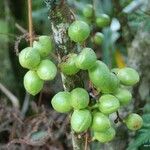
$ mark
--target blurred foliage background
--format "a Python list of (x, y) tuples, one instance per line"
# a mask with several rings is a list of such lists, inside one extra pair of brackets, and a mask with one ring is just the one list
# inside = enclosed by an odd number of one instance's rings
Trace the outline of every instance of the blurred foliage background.
[[(104, 34), (104, 41), (101, 46), (95, 46), (89, 41), (87, 45), (94, 48), (97, 54), (99, 59), (103, 60), (110, 68), (129, 66), (133, 67), (138, 70), (141, 76), (141, 82), (132, 90), (136, 101), (126, 108), (129, 111), (139, 112), (143, 116), (144, 122), (143, 128), (136, 133), (129, 132), (118, 123), (119, 128), (117, 134), (117, 138), (111, 143), (103, 145), (96, 142), (91, 144), (91, 149), (96, 150), (102, 149), (111, 150), (125, 149), (132, 150), (150, 150), (150, 96), (149, 94), (150, 90), (150, 39), (150, 0), (67, 0), (68, 5), (72, 10), (77, 18), (87, 21), (83, 16), (82, 11), (86, 4), (92, 4), (94, 7), (96, 16), (102, 13), (108, 14), (111, 18), (111, 22), (110, 26), (102, 29), (95, 29)], [(13, 129), (17, 130), (16, 125), (16, 120), (8, 123), (9, 115), (4, 118), (3, 113), (5, 112), (5, 114), (12, 112), (13, 107), (7, 92), (7, 89), (18, 101), (19, 99), (21, 114), (25, 111), (23, 120), (35, 115), (41, 113), (43, 109), (39, 107), (42, 105), (51, 111), (50, 100), (54, 94), (62, 89), (61, 81), (59, 75), (54, 82), (46, 83), (42, 93), (42, 99), (39, 106), (39, 98), (41, 95), (34, 97), (28, 96), (22, 84), (24, 75), (26, 70), (21, 68), (18, 63), (17, 50), (15, 47), (20, 39), (19, 46), (19, 51), (28, 45), (28, 41), (21, 37), (28, 31), (27, 1), (13, 0), (1, 0), (0, 5), (0, 83), (0, 149), (5, 149), (8, 142), (22, 134), (19, 133), (12, 136), (11, 133)], [(39, 35), (45, 34), (47, 35), (51, 34), (50, 21), (48, 18), (48, 8), (43, 0), (32, 0), (33, 4), (33, 13), (32, 11), (34, 34)], [(60, 131), (55, 127), (55, 134), (59, 131), (59, 136), (50, 144), (49, 149), (71, 149), (70, 143), (65, 141), (63, 136), (67, 136), (69, 141), (70, 139), (68, 131)], [(35, 145), (31, 144), (28, 148), (33, 149), (38, 149)], [(26, 99), (30, 99), (27, 105), (28, 107), (24, 110), (26, 103), (24, 103)], [(23, 134), (28, 135), (30, 130), (28, 130)], [(33, 123), (32, 119), (26, 124)], [(35, 137), (40, 135), (42, 138), (42, 134), (38, 133)], [(47, 148), (41, 145), (41, 149), (45, 149)], [(2, 109), (7, 109), (7, 113)], [(18, 145), (17, 149), (22, 149)], [(90, 24), (91, 29), (94, 27)], [(6, 90), (2, 90), (5, 86)], [(12, 147), (14, 150), (16, 147)], [(64, 120), (59, 116), (62, 119), (58, 120)]]

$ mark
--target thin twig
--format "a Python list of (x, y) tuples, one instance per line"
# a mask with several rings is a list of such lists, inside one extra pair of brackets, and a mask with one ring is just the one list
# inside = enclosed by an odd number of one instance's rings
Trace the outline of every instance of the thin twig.
[(24, 34), (27, 33), (28, 33), (28, 31), (22, 27), (22, 26), (17, 23), (15, 23), (15, 27)]
[(85, 137), (85, 145), (84, 150), (87, 150), (88, 144), (88, 132), (86, 132)]

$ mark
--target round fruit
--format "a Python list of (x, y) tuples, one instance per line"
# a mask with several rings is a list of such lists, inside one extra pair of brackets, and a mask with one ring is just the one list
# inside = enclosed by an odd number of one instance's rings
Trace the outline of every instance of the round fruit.
[(119, 109), (120, 105), (119, 100), (114, 96), (110, 94), (104, 94), (106, 95), (102, 95), (99, 100), (99, 110), (103, 113), (107, 115), (108, 114), (110, 114), (117, 111)]
[(96, 112), (95, 114), (94, 112), (93, 118), (92, 127), (91, 125), (92, 130), (98, 132), (102, 132), (108, 129), (109, 127), (110, 129), (111, 123), (110, 125), (110, 121), (108, 117), (102, 113), (98, 112)]
[(77, 67), (83, 70), (86, 70), (91, 68), (95, 65), (97, 58), (95, 52), (90, 48), (84, 48), (77, 57), (76, 62), (75, 63)]
[(127, 67), (123, 68), (119, 70), (117, 75), (120, 80), (122, 84), (129, 86), (131, 86), (135, 84), (139, 81), (139, 76), (137, 71), (131, 68)]
[(63, 91), (65, 92), (60, 92), (55, 95), (52, 99), (51, 103), (54, 109), (58, 112), (63, 113), (68, 112), (72, 109), (71, 104), (71, 96), (69, 92)]
[(33, 44), (33, 47), (36, 47), (39, 52), (42, 58), (43, 57), (47, 57), (53, 50), (53, 42), (51, 37), (49, 36), (41, 36), (40, 35), (39, 40), (37, 43), (36, 40)]
[(130, 92), (126, 89), (121, 88), (117, 89), (117, 90), (114, 94), (115, 98), (116, 96), (119, 101), (121, 106), (123, 106), (129, 104), (131, 102), (132, 96), (131, 92)]
[(96, 45), (101, 45), (104, 39), (104, 35), (102, 33), (98, 32), (94, 35), (93, 40)]
[(87, 4), (84, 8), (83, 11), (83, 15), (88, 18), (89, 18), (93, 16), (94, 12), (93, 6), (91, 4)]
[(96, 18), (96, 25), (101, 28), (109, 25), (110, 23), (110, 17), (109, 16), (105, 14), (102, 14)]
[(88, 24), (86, 22), (82, 21), (74, 21), (70, 26), (68, 30), (69, 37), (75, 42), (79, 42), (80, 43), (87, 39), (90, 33), (90, 28)]
[(112, 128), (110, 128), (103, 132), (94, 132), (94, 136), (93, 139), (95, 139), (99, 141), (100, 142), (105, 143), (110, 141), (113, 140), (114, 136), (115, 138), (116, 133), (115, 129), (111, 127)]
[(48, 59), (45, 59), (44, 61), (43, 59), (37, 68), (37, 73), (40, 78), (44, 80), (53, 80), (55, 77), (57, 73), (57, 69), (54, 63)]
[(35, 71), (31, 71), (31, 70), (27, 72), (24, 77), (24, 86), (25, 88), (28, 92), (29, 93), (32, 95), (35, 95), (41, 91), (43, 87), (44, 81), (40, 79)]
[(19, 61), (22, 67), (29, 69), (33, 69), (37, 67), (40, 62), (40, 54), (36, 51), (35, 50), (35, 49), (31, 47), (28, 47), (24, 49), (19, 53)]
[(133, 113), (129, 115), (124, 119), (124, 121), (125, 123), (129, 129), (134, 131), (140, 129), (141, 128), (143, 124), (143, 120), (140, 115)]
[(74, 109), (82, 109), (87, 107), (89, 103), (89, 97), (88, 93), (85, 89), (81, 88), (75, 88), (75, 89), (71, 91), (71, 104)]
[(71, 126), (74, 131), (78, 133), (85, 131), (89, 128), (92, 122), (92, 116), (89, 110), (85, 109), (81, 110), (75, 110), (72, 115), (71, 120)]
[(63, 73), (67, 75), (72, 75), (76, 74), (79, 70), (80, 69), (76, 67), (75, 63), (77, 55), (78, 54), (70, 53), (71, 54), (67, 55), (67, 57), (65, 61), (60, 64), (59, 65), (60, 68)]

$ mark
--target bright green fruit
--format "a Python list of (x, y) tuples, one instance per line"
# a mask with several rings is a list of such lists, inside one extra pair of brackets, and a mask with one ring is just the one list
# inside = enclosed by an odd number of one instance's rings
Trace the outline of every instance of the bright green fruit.
[(134, 131), (140, 129), (141, 128), (143, 124), (143, 120), (140, 115), (133, 113), (129, 115), (124, 119), (124, 121), (128, 128), (129, 129)]
[(108, 26), (110, 23), (110, 17), (109, 16), (105, 14), (102, 14), (96, 18), (96, 25), (101, 28), (104, 27)]
[(54, 109), (58, 112), (63, 113), (68, 112), (72, 109), (71, 104), (71, 96), (69, 92), (63, 91), (65, 92), (60, 92), (55, 95), (52, 99), (51, 103)]
[(38, 42), (34, 42), (33, 45), (33, 47), (36, 47), (39, 52), (42, 58), (43, 57), (47, 57), (53, 50), (53, 41), (51, 37), (49, 36), (41, 36), (40, 35), (39, 40)]
[(119, 70), (117, 75), (120, 80), (122, 84), (129, 86), (131, 86), (137, 83), (138, 81), (139, 83), (139, 76), (137, 71), (131, 68), (127, 67), (126, 67), (124, 68), (123, 68)]
[(110, 125), (110, 121), (108, 117), (109, 116), (104, 115), (103, 113), (97, 112), (96, 113), (95, 112), (93, 116), (92, 127), (91, 125), (92, 130), (98, 132), (102, 132), (108, 129), (109, 127), (110, 129), (111, 123)]
[(93, 38), (94, 43), (97, 45), (101, 45), (104, 39), (104, 35), (100, 32), (99, 32), (95, 33), (95, 34)]
[(25, 88), (28, 92), (29, 93), (32, 95), (35, 95), (41, 91), (43, 87), (44, 81), (40, 79), (35, 71), (29, 71), (25, 74), (24, 79), (24, 86)]
[(113, 140), (116, 134), (116, 132), (114, 128), (110, 127), (110, 128), (103, 132), (94, 132), (94, 135), (93, 139), (95, 139), (99, 141), (100, 142), (105, 143), (110, 141)]
[(84, 48), (77, 57), (76, 62), (75, 61), (76, 66), (80, 69), (85, 70), (92, 68), (95, 64), (97, 59), (95, 52), (90, 48)]
[(118, 68), (114, 68), (110, 70), (112, 71), (111, 72), (117, 75), (117, 74), (120, 69)]
[(131, 92), (130, 92), (126, 89), (121, 88), (117, 89), (117, 90), (114, 94), (114, 96), (118, 98), (119, 101), (121, 106), (123, 106), (129, 104), (131, 102), (132, 96)]
[(119, 109), (120, 105), (119, 100), (114, 96), (110, 94), (104, 94), (106, 95), (102, 95), (99, 100), (99, 110), (103, 113), (107, 115), (108, 114), (110, 114), (117, 111)]
[(88, 24), (86, 22), (82, 21), (74, 21), (70, 26), (68, 30), (69, 37), (75, 42), (79, 42), (80, 43), (86, 40), (88, 37), (90, 33), (90, 28)]
[(91, 4), (87, 4), (83, 9), (83, 15), (88, 18), (92, 17), (94, 14), (94, 10), (92, 5)]
[(54, 63), (48, 59), (45, 59), (44, 61), (43, 59), (37, 68), (37, 73), (39, 77), (43, 80), (53, 80), (55, 77), (57, 73), (57, 69)]
[(89, 97), (88, 93), (85, 89), (81, 88), (75, 88), (75, 89), (71, 91), (71, 104), (74, 109), (82, 109), (87, 107), (89, 103)]
[(19, 53), (19, 61), (22, 67), (29, 69), (33, 69), (37, 67), (40, 62), (40, 54), (36, 51), (35, 50), (35, 49), (31, 47), (28, 47), (24, 49)]
[(77, 68), (75, 64), (76, 60), (77, 54), (71, 53), (68, 55), (67, 56), (66, 60), (59, 65), (60, 68), (63, 73), (67, 75), (72, 75), (76, 74), (79, 70), (79, 68)]
[(90, 126), (92, 122), (92, 116), (89, 110), (85, 109), (81, 109), (83, 110), (75, 110), (72, 115), (71, 120), (71, 126), (74, 131), (78, 133), (86, 131)]

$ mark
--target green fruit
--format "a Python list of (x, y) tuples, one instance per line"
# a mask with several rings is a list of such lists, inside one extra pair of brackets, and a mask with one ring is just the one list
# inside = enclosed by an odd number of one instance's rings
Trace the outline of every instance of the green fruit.
[(98, 132), (102, 132), (106, 130), (111, 127), (110, 121), (108, 117), (105, 115), (99, 112), (95, 113), (94, 112), (93, 118), (92, 127), (91, 125), (92, 130)]
[(101, 45), (104, 39), (104, 35), (102, 33), (98, 32), (96, 33), (95, 34), (93, 38), (94, 43), (97, 45)]
[(104, 27), (108, 26), (110, 23), (110, 17), (109, 16), (105, 14), (102, 14), (96, 18), (96, 25), (101, 28)]
[(29, 93), (32, 95), (35, 95), (41, 91), (43, 87), (44, 81), (40, 79), (35, 71), (29, 71), (25, 74), (24, 79), (24, 86), (25, 88), (28, 92)]
[(99, 110), (103, 113), (107, 115), (117, 111), (119, 109), (120, 105), (119, 100), (114, 96), (110, 94), (104, 94), (106, 95), (102, 95), (99, 100)]
[(75, 110), (72, 115), (71, 118), (71, 126), (74, 131), (78, 133), (86, 131), (90, 126), (92, 122), (92, 116), (89, 110), (85, 109), (81, 110)]
[(114, 94), (115, 98), (116, 96), (119, 101), (121, 106), (123, 106), (129, 104), (131, 102), (132, 96), (131, 91), (130, 93), (127, 89), (119, 88)]
[(55, 77), (57, 73), (57, 69), (54, 63), (48, 59), (45, 59), (44, 61), (43, 59), (37, 68), (37, 73), (39, 77), (43, 80), (53, 80)]
[(77, 68), (75, 64), (76, 60), (77, 54), (71, 53), (68, 55), (67, 54), (66, 60), (60, 64), (59, 65), (60, 68), (63, 73), (67, 75), (72, 75), (76, 74), (79, 70), (79, 68)]
[(139, 83), (139, 76), (137, 71), (131, 68), (127, 67), (126, 67), (124, 68), (123, 68), (119, 70), (117, 75), (120, 80), (122, 84), (129, 86), (131, 86), (137, 83), (138, 81)]
[(85, 70), (92, 68), (95, 64), (97, 59), (97, 57), (94, 51), (90, 48), (84, 48), (77, 57), (76, 62), (75, 61), (76, 66), (80, 69)]
[(92, 5), (91, 4), (87, 4), (83, 9), (83, 15), (88, 18), (92, 17), (94, 14), (94, 10)]
[(103, 132), (94, 132), (94, 136), (93, 139), (95, 139), (102, 143), (105, 143), (110, 141), (113, 140), (116, 134), (116, 133), (115, 129), (111, 127), (112, 128), (110, 128)]
[(107, 66), (101, 61), (96, 61), (95, 65), (89, 70), (89, 77), (90, 79), (97, 89), (105, 93), (106, 91), (106, 94), (109, 90), (108, 89), (108, 84), (109, 86), (111, 75), (110, 77), (110, 72)]
[(114, 68), (110, 70), (112, 71), (111, 72), (117, 75), (117, 74), (120, 69), (118, 68)]
[(70, 26), (68, 30), (68, 34), (72, 41), (73, 40), (74, 42), (78, 42), (80, 43), (86, 40), (88, 37), (90, 33), (90, 28), (88, 24), (86, 22), (82, 21), (74, 21)]
[(51, 103), (54, 109), (58, 112), (63, 113), (68, 112), (72, 109), (71, 104), (71, 94), (69, 92), (63, 91), (65, 92), (60, 92), (55, 95), (52, 99)]
[(19, 61), (22, 67), (29, 69), (33, 69), (37, 67), (40, 62), (40, 54), (36, 51), (35, 50), (35, 49), (31, 47), (28, 47), (24, 49), (19, 53)]
[(40, 35), (39, 40), (38, 42), (34, 41), (33, 46), (33, 47), (37, 48), (37, 49), (39, 52), (41, 56), (42, 57), (46, 57), (51, 54), (49, 53), (52, 53), (53, 49), (53, 41), (51, 37), (49, 36), (41, 36)]
[(129, 129), (134, 131), (140, 129), (141, 128), (143, 124), (143, 120), (140, 115), (133, 113), (129, 115), (124, 119), (124, 121), (128, 128)]
[(88, 93), (85, 89), (81, 88), (75, 88), (75, 89), (71, 91), (71, 104), (74, 109), (82, 109), (87, 107), (89, 103), (89, 97)]

